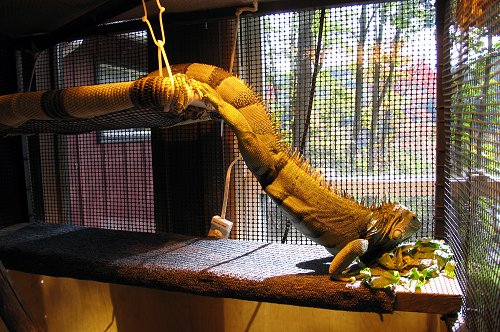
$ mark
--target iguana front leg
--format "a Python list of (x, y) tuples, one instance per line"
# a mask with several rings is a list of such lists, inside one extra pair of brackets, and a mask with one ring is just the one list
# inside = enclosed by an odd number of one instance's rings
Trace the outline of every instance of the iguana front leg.
[(335, 255), (333, 260), (330, 265), (329, 270), (332, 279), (343, 281), (349, 281), (350, 277), (344, 274), (343, 273), (354, 260), (358, 257), (362, 256), (367, 252), (368, 248), (368, 240), (362, 239), (357, 239), (350, 242), (344, 247)]
[(213, 92), (205, 90), (204, 93), (204, 100), (214, 107), (235, 134), (239, 143), (238, 147), (247, 165), (254, 175), (259, 179), (267, 174), (273, 173), (275, 166), (275, 161), (272, 154), (253, 129), (243, 114), (232, 105), (226, 102)]

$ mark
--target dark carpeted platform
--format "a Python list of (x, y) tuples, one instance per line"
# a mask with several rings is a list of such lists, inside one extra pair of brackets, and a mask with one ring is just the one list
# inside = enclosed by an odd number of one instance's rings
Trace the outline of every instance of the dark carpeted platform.
[(188, 237), (174, 234), (154, 234), (85, 228), (69, 225), (41, 224), (35, 223), (0, 237), (0, 259), (8, 269), (53, 276), (59, 276), (149, 287), (204, 295), (353, 311), (390, 312), (394, 310), (395, 296), (392, 291), (374, 290), (361, 286), (354, 287), (345, 283), (330, 281), (328, 274), (328, 267), (331, 257), (322, 247), (279, 244)]

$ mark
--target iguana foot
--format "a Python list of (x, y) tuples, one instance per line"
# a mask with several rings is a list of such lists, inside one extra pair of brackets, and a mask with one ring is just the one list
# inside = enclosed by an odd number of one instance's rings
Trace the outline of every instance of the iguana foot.
[(368, 240), (362, 239), (357, 239), (348, 243), (340, 252), (335, 255), (329, 268), (329, 272), (333, 280), (346, 281), (351, 281), (352, 275), (345, 271), (349, 266), (356, 258), (361, 256), (367, 252), (368, 248)]

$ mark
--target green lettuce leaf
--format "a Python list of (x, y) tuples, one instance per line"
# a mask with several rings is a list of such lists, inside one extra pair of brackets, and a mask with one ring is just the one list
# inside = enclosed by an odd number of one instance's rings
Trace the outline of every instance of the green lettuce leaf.
[(382, 254), (376, 259), (376, 265), (362, 269), (359, 273), (358, 279), (361, 279), (372, 288), (385, 288), (400, 285), (411, 291), (418, 291), (431, 279), (437, 277), (442, 274), (455, 279), (455, 263), (451, 249), (444, 241), (425, 238), (419, 239), (414, 243), (408, 243), (402, 244), (393, 250)]

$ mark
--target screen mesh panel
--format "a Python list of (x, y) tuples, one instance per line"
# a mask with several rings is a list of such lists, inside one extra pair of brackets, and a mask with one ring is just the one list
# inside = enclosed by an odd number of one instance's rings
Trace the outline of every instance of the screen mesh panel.
[[(433, 236), (434, 166), (435, 69), (434, 16), (433, 6), (411, 1), (358, 5), (246, 17), (241, 19), (235, 71), (259, 93), (278, 122), (288, 143), (298, 149), (341, 190), (368, 204), (377, 204), (387, 199), (397, 200), (415, 210), (424, 225), (417, 236)], [(98, 227), (147, 231), (171, 231), (205, 236), (213, 215), (220, 214), (226, 168), (238, 154), (237, 144), (231, 132), (219, 122), (163, 129), (133, 129), (122, 131), (104, 131), (75, 135), (42, 134), (30, 137), (31, 168), (32, 182), (38, 186), (31, 194), (36, 202), (34, 219), (49, 222), (69, 222)], [(147, 34), (142, 32), (110, 34), (63, 43), (41, 56), (37, 62), (36, 89), (44, 89), (132, 80), (147, 72), (148, 53)], [(290, 226), (284, 216), (264, 193), (242, 162), (237, 162), (231, 180), (227, 218), (235, 222), (231, 236), (238, 239), (310, 243)], [(202, 61), (224, 66), (231, 48), (233, 20), (228, 20), (223, 24), (213, 25), (200, 23), (171, 28), (171, 63)]]
[[(368, 204), (377, 204), (386, 198), (399, 201), (415, 210), (424, 223), (418, 236), (432, 236), (434, 182), (435, 116), (435, 68), (434, 17), (433, 8), (421, 3), (404, 1), (395, 3), (349, 6), (319, 10), (283, 13), (243, 19), (240, 35), (240, 75), (259, 91), (281, 125), (281, 129), (290, 145), (296, 147), (340, 189)], [(246, 213), (268, 221), (267, 225), (250, 221), (245, 228), (256, 231), (257, 237), (269, 240), (279, 240), (287, 230), (285, 218), (270, 200), (259, 192), (257, 183), (248, 183), (255, 197), (243, 196), (238, 206)], [(295, 230), (290, 229), (289, 239), (304, 240)]]
[[(133, 128), (124, 130), (93, 132), (75, 135), (42, 134), (30, 137), (31, 176), (34, 187), (32, 194), (34, 201), (34, 220), (61, 223), (72, 223), (86, 226), (151, 232), (155, 230), (150, 135), (150, 130), (145, 128)], [(130, 81), (147, 74), (147, 34), (143, 31), (129, 33), (112, 34), (86, 38), (63, 43), (41, 54), (37, 60), (35, 82), (38, 90)]]
[(465, 293), (465, 313), (470, 331), (500, 331), (500, 321), (497, 316), (500, 305), (500, 254), (499, 250), (500, 202), (500, 117), (499, 113), (500, 97), (500, 26), (499, 21), (500, 7), (497, 1), (454, 1), (448, 7), (445, 46), (448, 54), (444, 79), (445, 95), (448, 102), (445, 109), (446, 137), (447, 142), (446, 189), (446, 214), (447, 236), (451, 242), (458, 261), (458, 276)]

